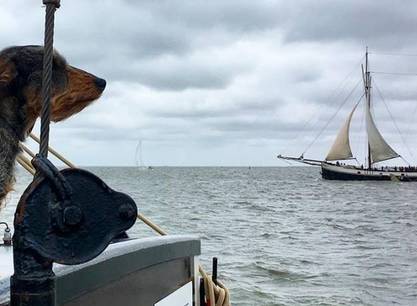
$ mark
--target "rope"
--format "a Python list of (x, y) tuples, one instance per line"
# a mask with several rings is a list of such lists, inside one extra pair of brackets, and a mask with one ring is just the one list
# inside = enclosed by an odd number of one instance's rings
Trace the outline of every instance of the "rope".
[(215, 284), (211, 277), (206, 273), (200, 265), (199, 267), (199, 271), (204, 281), (205, 292), (206, 296), (206, 301), (207, 306), (231, 306), (230, 299), (230, 294), (228, 290), (218, 279)]
[(31, 163), (29, 159), (28, 159), (24, 156), (20, 154), (17, 158), (17, 162), (26, 170), (30, 173), (30, 174), (35, 175), (36, 172)]
[(160, 227), (154, 223), (146, 217), (140, 213), (138, 213), (137, 218), (147, 225), (156, 232), (162, 236), (168, 235), (169, 234)]
[(368, 52), (368, 54), (381, 55), (396, 56), (413, 57), (417, 57), (417, 54), (412, 54), (396, 53), (388, 53), (380, 52), (382, 53), (378, 52)]
[(41, 130), (39, 154), (44, 157), (48, 156), (49, 131), (50, 119), (50, 109), (51, 91), (52, 77), (53, 55), (54, 20), (56, 9), (60, 7), (60, 0), (43, 0), (43, 4), (46, 5), (45, 30), (44, 47), (43, 69), (42, 90), (42, 100), (41, 123)]
[[(204, 285), (206, 296), (206, 302), (205, 300), (207, 306), (231, 306), (230, 299), (230, 295), (229, 291), (224, 284), (217, 280), (215, 284), (211, 276), (206, 273), (201, 265), (199, 265), (199, 272), (204, 281)], [(157, 233), (162, 236), (168, 235), (168, 232), (166, 231), (142, 214), (138, 212), (137, 219), (141, 221), (148, 226)], [(35, 175), (35, 170), (29, 159), (21, 154), (17, 157), (17, 162), (26, 170), (33, 175)], [(22, 144), (20, 144), (21, 148), (28, 154), (31, 156), (34, 156), (34, 154), (29, 148)], [(70, 168), (75, 168), (75, 166), (64, 158), (58, 153), (54, 151), (57, 155), (61, 157), (70, 164), (71, 164)], [(36, 136), (31, 134), (31, 138), (35, 140), (38, 139)], [(53, 150), (50, 147), (49, 150)]]
[(417, 73), (409, 73), (393, 72), (376, 71), (371, 71), (372, 74), (379, 74), (392, 75), (396, 75), (413, 76), (417, 76)]
[[(70, 168), (77, 168), (76, 166), (63, 156), (51, 147), (49, 146), (48, 148), (49, 152), (61, 161)], [(28, 135), (35, 141), (39, 144), (40, 144), (40, 140), (36, 135), (32, 134)]]
[(328, 126), (330, 123), (336, 116), (345, 104), (356, 89), (361, 82), (363, 80), (359, 80), (352, 90), (350, 92), (343, 102), (340, 104), (336, 111), (327, 122), (320, 131), (310, 144), (307, 147), (303, 152), (302, 155), (304, 155), (317, 140)]
[(411, 114), (411, 119), (409, 125), (408, 123), (407, 131), (405, 133), (405, 138), (406, 140), (409, 139), (411, 131), (412, 124), (415, 122), (411, 120), (414, 118), (417, 111), (417, 104), (415, 104), (414, 108)]
[(22, 143), (20, 143), (20, 148), (30, 156), (30, 157), (34, 158), (35, 156), (35, 154), (26, 146)]
[[(328, 102), (329, 102), (336, 99), (342, 94), (344, 89), (346, 88), (349, 83), (348, 81), (349, 79), (357, 69), (356, 66), (360, 64), (364, 58), (366, 56), (362, 56), (360, 60), (354, 67), (338, 85), (334, 89), (330, 94), (324, 101), (325, 102), (321, 103), (317, 112), (321, 114), (321, 110), (325, 107), (327, 107)], [(315, 118), (313, 114), (304, 124), (300, 130), (297, 134), (294, 139), (295, 144), (301, 135), (312, 122)], [(313, 130), (315, 126), (318, 126), (314, 123), (310, 130)]]
[[(394, 117), (389, 109), (387, 104), (379, 88), (374, 79), (374, 85), (388, 113), (402, 141), (408, 152), (414, 160), (414, 156), (412, 152), (406, 142), (404, 137), (401, 132), (394, 118)], [(409, 165), (411, 164), (401, 156), (402, 159)]]

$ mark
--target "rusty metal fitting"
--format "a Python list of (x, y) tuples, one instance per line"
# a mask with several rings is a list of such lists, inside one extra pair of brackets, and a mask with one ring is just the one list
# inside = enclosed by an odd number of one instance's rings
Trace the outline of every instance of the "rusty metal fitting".
[(59, 8), (60, 6), (60, 0), (43, 0), (43, 4), (46, 5), (51, 4), (55, 5), (56, 8)]

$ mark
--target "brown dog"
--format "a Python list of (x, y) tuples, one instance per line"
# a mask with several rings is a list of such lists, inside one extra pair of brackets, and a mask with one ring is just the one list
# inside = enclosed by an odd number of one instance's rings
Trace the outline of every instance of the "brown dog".
[[(39, 46), (21, 46), (8, 48), (0, 52), (0, 203), (12, 188), (14, 180), (14, 168), (16, 156), (19, 152), (19, 141), (24, 141), (26, 137), (33, 127), (41, 111), (41, 98), (43, 55), (43, 48)], [(84, 71), (68, 65), (64, 58), (55, 51), (53, 62), (53, 75), (51, 109), (51, 121), (61, 121), (81, 111), (92, 102), (100, 97), (106, 85), (106, 81)]]

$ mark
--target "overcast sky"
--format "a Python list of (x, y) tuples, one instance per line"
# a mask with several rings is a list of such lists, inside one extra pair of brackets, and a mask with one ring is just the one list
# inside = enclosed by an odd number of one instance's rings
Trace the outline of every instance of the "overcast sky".
[[(286, 165), (275, 158), (277, 153), (300, 155), (309, 145), (360, 79), (360, 64), (367, 45), (373, 53), (417, 54), (417, 1), (357, 0), (276, 1), (268, 0), (157, 0), (63, 0), (56, 16), (55, 48), (72, 64), (106, 79), (109, 84), (101, 99), (78, 115), (52, 127), (51, 144), (75, 163), (81, 165), (135, 165), (137, 143), (142, 140), (144, 162), (148, 165), (189, 166), (193, 165), (274, 166)], [(381, 99), (375, 96), (375, 116), (378, 127), (395, 149), (412, 161), (417, 154), (417, 76), (375, 74), (374, 78), (403, 137), (408, 142), (406, 148)], [(0, 5), (0, 46), (5, 47), (12, 45), (42, 44), (44, 13), (40, 0), (1, 0)], [(360, 95), (360, 86), (305, 155), (314, 158), (323, 158), (340, 126)], [(371, 70), (417, 74), (417, 57), (370, 54)], [(352, 127), (352, 134), (357, 136), (351, 145), (360, 149), (364, 144), (360, 131), (362, 111), (357, 111), (357, 127)]]

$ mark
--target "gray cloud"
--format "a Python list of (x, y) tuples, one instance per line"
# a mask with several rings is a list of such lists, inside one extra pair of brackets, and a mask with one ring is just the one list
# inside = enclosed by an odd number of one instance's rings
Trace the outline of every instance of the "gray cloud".
[(204, 33), (208, 29), (219, 28), (238, 33), (244, 33), (268, 29), (277, 25), (279, 21), (278, 17), (280, 12), (279, 2), (275, 1), (261, 0), (255, 2), (248, 0), (212, 1), (197, 0), (193, 1), (144, 1), (125, 0), (133, 9), (138, 10), (146, 9), (154, 15), (159, 17), (163, 20), (167, 20), (171, 23), (178, 23), (193, 29), (199, 29)]
[[(113, 164), (134, 165), (137, 141), (142, 138), (148, 163), (164, 165), (243, 165), (247, 164), (276, 165), (275, 153), (300, 154), (332, 116), (356, 83), (361, 81), (360, 62), (367, 44), (373, 53), (417, 53), (415, 36), (417, 4), (413, 1), (329, 0), (310, 1), (250, 0), (213, 1), (197, 0), (189, 1), (74, 0), (63, 2), (56, 18), (56, 46), (70, 63), (107, 79), (108, 86), (102, 98), (77, 116), (65, 122), (54, 125), (51, 138), (54, 145), (79, 164)], [(39, 3), (17, 0), (0, 3), (0, 42), (1, 46), (42, 43), (44, 11)], [(417, 77), (375, 74), (374, 78), (400, 128), (414, 146), (417, 130), (414, 117), (417, 111)], [(317, 158), (322, 157), (360, 93), (360, 82), (358, 89), (325, 130), (322, 136), (308, 153)], [(371, 54), (371, 70), (378, 71), (417, 72), (417, 57), (401, 57)], [(386, 109), (375, 92), (375, 117), (381, 130), (393, 144), (401, 146)], [(360, 128), (363, 117), (361, 109), (356, 115), (352, 131), (359, 138), (357, 147), (361, 147)]]
[(286, 41), (295, 41), (299, 40), (314, 41), (341, 41), (345, 40), (358, 41), (372, 45), (379, 48), (396, 49), (400, 47), (406, 46), (416, 40), (415, 34), (413, 30), (417, 25), (417, 19), (409, 12), (416, 11), (417, 5), (415, 1), (408, 0), (399, 2), (391, 0), (374, 1), (368, 0), (341, 1), (323, 0), (311, 2), (306, 0), (297, 1), (297, 5), (287, 2), (282, 3), (288, 13), (284, 23)]

